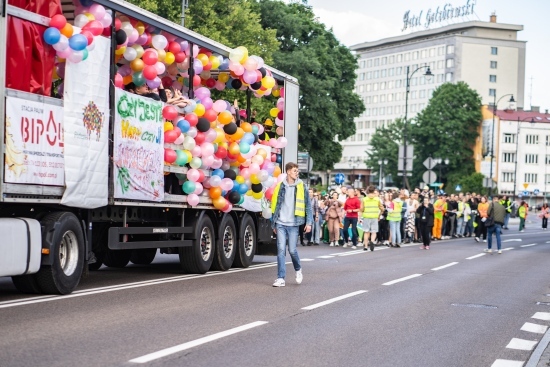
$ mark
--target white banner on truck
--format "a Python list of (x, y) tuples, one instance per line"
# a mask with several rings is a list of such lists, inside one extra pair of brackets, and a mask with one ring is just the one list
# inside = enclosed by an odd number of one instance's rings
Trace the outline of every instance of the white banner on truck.
[(65, 205), (90, 209), (108, 205), (108, 170), (109, 162), (108, 147), (109, 125), (109, 92), (110, 40), (103, 37), (94, 37), (95, 49), (90, 53), (87, 59), (79, 63), (66, 62), (65, 77), (64, 100), (65, 179), (66, 188), (61, 203)]
[(62, 136), (63, 107), (14, 97), (6, 97), (6, 103), (5, 174), (5, 182), (21, 184), (35, 184), (55, 186), (64, 186), (63, 134)]
[(114, 198), (152, 201), (164, 201), (164, 137), (163, 130), (164, 120), (162, 116), (163, 103), (116, 88), (113, 160), (114, 168)]

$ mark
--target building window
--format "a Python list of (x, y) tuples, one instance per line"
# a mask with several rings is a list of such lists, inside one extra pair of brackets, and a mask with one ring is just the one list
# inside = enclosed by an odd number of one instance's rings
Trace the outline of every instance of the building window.
[(381, 60), (381, 65), (386, 65), (387, 63), (387, 57), (382, 57)]
[(366, 104), (370, 104), (371, 102), (371, 98), (372, 98), (371, 96), (367, 96), (366, 98), (365, 96), (365, 102)]
[(389, 70), (388, 68), (388, 76), (394, 76), (395, 69), (394, 68), (390, 68)]
[(514, 163), (515, 161), (516, 153), (503, 153), (503, 156), (502, 161), (505, 163)]
[(363, 129), (363, 122), (361, 121), (356, 125), (358, 125), (358, 129)]
[(446, 62), (446, 66), (447, 68), (451, 68), (454, 67), (454, 59), (447, 59)]
[(420, 90), (419, 93), (419, 98), (425, 98), (426, 96), (426, 91), (424, 90)]
[(539, 143), (538, 135), (526, 135), (526, 144), (536, 145), (540, 144)]
[(545, 157), (545, 164), (548, 165), (550, 164), (550, 155), (546, 154)]
[(371, 91), (372, 85), (373, 84), (366, 84), (366, 91), (369, 92)]
[(536, 154), (526, 154), (525, 157), (525, 163), (528, 164), (538, 164), (538, 155)]
[(379, 70), (375, 70), (377, 71), (374, 71), (373, 75), (373, 79), (377, 79), (379, 76)]
[(429, 55), (430, 57), (434, 57), (435, 55), (435, 48), (431, 48), (429, 51)]
[(496, 89), (489, 89), (489, 96), (493, 96), (492, 97), (496, 96)]
[(536, 184), (538, 180), (538, 174), (534, 173), (526, 173), (525, 176), (525, 182), (528, 183)]
[(395, 106), (395, 114), (399, 114), (400, 112), (400, 106)]
[(491, 47), (491, 54), (494, 55), (498, 55), (498, 48), (496, 47)]
[(353, 142), (355, 142), (356, 138), (354, 134), (353, 136), (350, 137), (350, 141)]
[(422, 50), (421, 53), (421, 58), (423, 59), (427, 57), (427, 50)]
[(546, 146), (550, 146), (550, 135), (546, 135)]
[(394, 87), (395, 82), (393, 81), (389, 81), (388, 84), (388, 89), (393, 89)]
[(398, 64), (400, 61), (401, 63), (403, 58), (402, 54), (398, 54), (397, 56), (397, 60)]
[(496, 69), (497, 67), (497, 61), (490, 61), (490, 68), (492, 69)]
[(454, 54), (455, 50), (455, 49), (454, 45), (447, 45), (447, 54)]
[(396, 80), (395, 84), (396, 88), (400, 88), (402, 84), (402, 80), (400, 79), (398, 80)]
[(445, 74), (445, 81), (448, 82), (452, 82), (453, 78), (453, 73), (451, 72), (449, 72)]
[(377, 116), (378, 114), (378, 110), (377, 108), (373, 108), (372, 110), (372, 114), (373, 116)]
[(497, 76), (495, 75), (490, 75), (489, 77), (489, 81), (493, 83), (496, 83), (497, 79)]
[(412, 55), (413, 56), (413, 60), (417, 60), (419, 55), (419, 52), (418, 51), (414, 51)]
[(372, 72), (370, 71), (366, 73), (366, 76), (367, 80), (372, 79)]
[(374, 67), (380, 66), (379, 65), (379, 60), (380, 62), (379, 58), (375, 58), (377, 59), (374, 59)]
[(502, 182), (514, 182), (515, 178), (515, 173), (513, 172), (503, 172), (502, 175)]
[(365, 111), (365, 116), (370, 116), (371, 114), (371, 110), (370, 108), (366, 108)]
[(358, 134), (357, 137), (357, 141), (363, 141), (363, 134)]
[(418, 105), (414, 104), (412, 105), (411, 106), (411, 112), (416, 112), (417, 108), (417, 106)]
[(358, 92), (361, 93), (364, 91), (364, 86), (362, 85), (360, 85), (358, 89)]
[(417, 91), (412, 91), (411, 94), (411, 99), (416, 99), (417, 97)]
[(384, 107), (380, 107), (379, 110), (379, 115), (382, 116), (385, 114), (385, 109)]
[(366, 121), (365, 123), (365, 127), (366, 129), (370, 129), (371, 125), (371, 122), (370, 121)]
[(395, 61), (395, 56), (393, 55), (389, 57), (389, 64), (393, 64)]
[(409, 85), (413, 86), (416, 86), (417, 84), (417, 77), (413, 77), (415, 78), (412, 78), (410, 82), (412, 83)]
[(387, 71), (386, 69), (382, 69), (380, 75), (381, 78), (385, 78), (386, 76)]
[[(390, 106), (386, 109), (387, 114), (392, 114), (393, 112), (392, 110), (394, 109)], [(389, 97), (392, 95), (390, 94), (387, 96)]]
[(378, 83), (373, 83), (373, 91), (378, 91)]
[(365, 60), (361, 60), (360, 63), (360, 68), (365, 68)]
[(508, 143), (515, 144), (516, 136), (516, 134), (506, 133), (504, 135), (504, 143)]
[(395, 101), (399, 101), (401, 99), (401, 95), (400, 93), (396, 93), (395, 96)]
[(379, 103), (378, 102), (378, 96), (376, 95), (374, 96), (373, 97), (373, 104)]
[(410, 53), (405, 53), (404, 60), (405, 61), (409, 61), (410, 59)]
[(550, 174), (546, 174), (545, 177), (545, 184), (550, 184)]
[(380, 102), (383, 103), (386, 101), (386, 96), (387, 95), (383, 94), (381, 95), (380, 96)]
[(370, 60), (367, 60), (367, 66), (368, 68), (372, 67), (373, 60), (372, 59), (368, 59)]

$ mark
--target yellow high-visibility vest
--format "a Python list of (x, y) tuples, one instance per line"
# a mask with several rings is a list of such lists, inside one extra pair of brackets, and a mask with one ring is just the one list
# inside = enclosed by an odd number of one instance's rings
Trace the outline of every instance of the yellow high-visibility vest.
[[(305, 194), (304, 185), (302, 181), (296, 185), (295, 206), (295, 210), (294, 212), (295, 216), (304, 217), (306, 216), (305, 205)], [(279, 182), (276, 186), (272, 197), (271, 208), (272, 213), (275, 213), (276, 206), (277, 204), (279, 191), (281, 186), (282, 182)]]
[(363, 212), (362, 214), (363, 218), (370, 219), (377, 219), (379, 215), (379, 211), (380, 199), (377, 197), (369, 198), (368, 196), (363, 198)]

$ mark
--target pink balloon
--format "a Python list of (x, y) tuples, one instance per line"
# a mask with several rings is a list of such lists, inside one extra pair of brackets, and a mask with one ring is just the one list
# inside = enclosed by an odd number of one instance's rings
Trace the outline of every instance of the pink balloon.
[(223, 213), (227, 213), (229, 212), (233, 209), (233, 205), (229, 203), (227, 208), (221, 211), (225, 212)]
[(250, 177), (251, 173), (248, 168), (245, 168), (241, 170), (240, 173), (241, 176), (246, 179)]
[(198, 195), (193, 193), (194, 194), (190, 194), (187, 196), (187, 200), (188, 204), (194, 207), (198, 205), (200, 200)]
[(202, 155), (202, 150), (200, 146), (195, 146), (191, 151), (192, 156), (195, 157), (201, 157)]
[(260, 168), (258, 164), (256, 163), (251, 163), (249, 168), (250, 174), (257, 174), (260, 170)]
[(211, 165), (211, 168), (216, 169), (221, 168), (224, 162), (222, 159), (215, 157), (214, 156), (214, 161)]
[(200, 176), (200, 174), (198, 170), (196, 169), (189, 169), (187, 172), (187, 176), (188, 180), (192, 181), (196, 183)]
[(288, 143), (288, 141), (286, 137), (281, 137), (277, 139), (279, 143), (279, 147), (282, 148), (286, 147)]
[(215, 140), (217, 136), (217, 132), (215, 130), (211, 129), (210, 129), (206, 132), (205, 136), (205, 140), (210, 143), (214, 141)]
[(203, 185), (201, 183), (197, 182), (195, 184), (195, 192), (194, 190), (193, 194), (200, 195), (203, 191)]
[(225, 101), (221, 100), (218, 100), (213, 103), (212, 108), (215, 112), (220, 113), (226, 110), (227, 105)]
[(211, 98), (209, 97), (207, 97), (203, 99), (202, 98), (201, 102), (205, 108), (207, 110), (211, 109), (213, 105), (213, 102)]
[(234, 185), (234, 181), (228, 178), (224, 178), (221, 183), (220, 186), (222, 189), (223, 190), (228, 191), (232, 189)]
[(208, 156), (203, 156), (202, 158), (202, 162), (205, 167), (211, 167), (211, 166), (214, 162), (214, 156), (212, 155)]
[(205, 157), (210, 156), (214, 154), (214, 145), (208, 142), (204, 142), (206, 143), (201, 144), (202, 156)]

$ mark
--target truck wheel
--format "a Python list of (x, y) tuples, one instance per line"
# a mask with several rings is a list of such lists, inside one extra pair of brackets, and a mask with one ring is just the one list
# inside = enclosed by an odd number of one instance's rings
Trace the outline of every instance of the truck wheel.
[(132, 250), (115, 250), (107, 249), (104, 257), (103, 262), (106, 266), (116, 268), (124, 268), (129, 262), (132, 254)]
[(12, 276), (12, 281), (17, 290), (22, 293), (33, 294), (38, 294), (42, 293), (35, 276), (35, 273), (30, 275)]
[(188, 273), (205, 274), (210, 268), (214, 259), (215, 249), (215, 240), (213, 224), (210, 218), (204, 214), (195, 225), (195, 238), (192, 246), (182, 247), (179, 248), (179, 253), (180, 263), (183, 270)]
[(157, 252), (157, 251), (156, 247), (152, 249), (135, 249), (131, 251), (131, 255), (130, 260), (133, 264), (142, 265), (148, 265), (152, 263), (155, 257)]
[(232, 266), (237, 250), (237, 245), (236, 228), (233, 219), (230, 215), (225, 215), (221, 221), (217, 237), (215, 257), (211, 269), (223, 271), (228, 270)]
[(49, 241), (50, 253), (53, 258), (52, 265), (43, 265), (35, 277), (40, 288), (44, 293), (65, 294), (71, 293), (78, 285), (81, 277), (84, 265), (84, 237), (81, 226), (77, 217), (73, 214), (69, 212), (58, 212), (49, 214), (40, 221), (43, 228), (43, 241)]
[(255, 254), (257, 243), (256, 232), (256, 228), (253, 220), (247, 213), (243, 217), (239, 230), (239, 237), (237, 253), (234, 262), (233, 267), (249, 267), (252, 263)]

